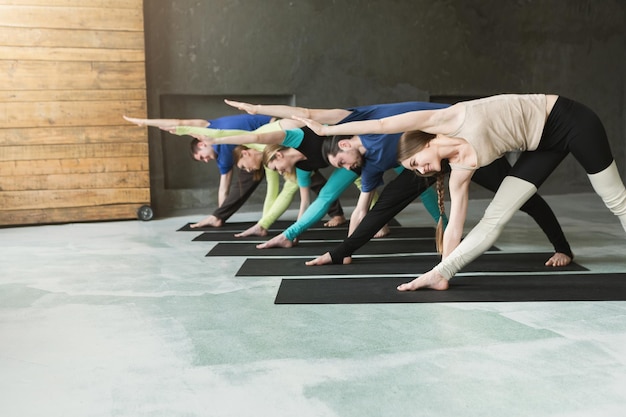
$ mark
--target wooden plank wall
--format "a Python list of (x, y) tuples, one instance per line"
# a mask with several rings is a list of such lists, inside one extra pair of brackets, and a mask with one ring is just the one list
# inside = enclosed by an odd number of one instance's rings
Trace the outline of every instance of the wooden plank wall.
[(142, 0), (0, 0), (0, 225), (14, 225), (137, 218), (137, 208), (150, 202), (148, 150), (147, 132), (145, 128), (132, 127), (120, 117), (124, 114), (146, 117), (146, 97), (143, 11)]

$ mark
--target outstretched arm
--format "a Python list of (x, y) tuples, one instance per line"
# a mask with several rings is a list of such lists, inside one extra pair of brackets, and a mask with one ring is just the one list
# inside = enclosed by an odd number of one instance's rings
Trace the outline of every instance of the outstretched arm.
[(435, 110), (426, 110), (414, 111), (401, 114), (380, 119), (349, 122), (331, 126), (326, 126), (310, 118), (305, 118), (296, 116), (293, 118), (304, 123), (317, 134), (321, 136), (346, 135), (379, 134), (388, 134), (399, 133), (414, 130), (421, 130), (426, 132), (435, 134), (440, 133), (445, 134), (456, 130), (463, 114), (464, 107), (456, 106)]
[(174, 133), (178, 135), (189, 135), (197, 138), (209, 144), (225, 144), (242, 145), (254, 143), (265, 144), (281, 144), (286, 135), (283, 130), (258, 133), (241, 130), (228, 130), (204, 128), (187, 126), (180, 126), (176, 128)]
[(129, 117), (124, 115), (123, 118), (129, 122), (135, 124), (139, 126), (146, 126), (157, 127), (165, 130), (169, 130), (177, 126), (188, 126), (203, 127), (207, 127), (211, 124), (207, 120), (201, 119), (151, 119), (137, 118)]
[(260, 114), (286, 119), (294, 118), (294, 116), (313, 120), (323, 124), (335, 124), (349, 115), (351, 111), (343, 109), (311, 109), (307, 108), (283, 105), (269, 105), (253, 104), (229, 100), (224, 100), (226, 104), (253, 115)]

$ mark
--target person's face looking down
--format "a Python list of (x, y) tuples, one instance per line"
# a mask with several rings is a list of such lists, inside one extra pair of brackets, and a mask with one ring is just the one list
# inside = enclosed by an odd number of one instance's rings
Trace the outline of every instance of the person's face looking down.
[(335, 155), (328, 155), (328, 160), (331, 165), (337, 168), (344, 168), (348, 170), (355, 169), (362, 166), (363, 162), (363, 158), (359, 151), (354, 147), (351, 144), (348, 140), (343, 140), (339, 142), (340, 151)]
[(202, 142), (201, 142), (196, 146), (196, 150), (193, 154), (193, 158), (197, 161), (207, 163), (217, 158), (217, 155), (213, 147)]
[(241, 151), (241, 154), (237, 166), (239, 169), (250, 173), (256, 171), (260, 169), (262, 164), (260, 158), (255, 158), (253, 154), (249, 151)]
[(268, 168), (272, 170), (277, 171), (280, 175), (284, 175), (286, 173), (292, 173), (295, 164), (285, 158), (282, 152), (276, 152), (273, 159), (268, 163)]
[(432, 146), (431, 147), (429, 142), (425, 147), (408, 158), (401, 161), (401, 165), (406, 169), (413, 171), (425, 176), (433, 175), (441, 170), (441, 162)]

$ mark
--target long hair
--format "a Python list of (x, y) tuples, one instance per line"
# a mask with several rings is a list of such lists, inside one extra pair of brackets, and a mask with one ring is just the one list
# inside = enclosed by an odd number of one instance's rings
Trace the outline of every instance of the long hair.
[[(398, 160), (403, 161), (411, 157), (418, 152), (424, 149), (429, 142), (436, 137), (436, 135), (417, 130), (403, 133), (398, 143)], [(443, 244), (444, 224), (445, 208), (444, 199), (445, 195), (444, 176), (444, 172), (430, 173), (425, 175), (416, 170), (415, 173), (419, 176), (436, 176), (436, 190), (438, 199), (439, 217), (436, 229), (436, 244), (437, 252), (443, 254)]]
[[(243, 145), (239, 145), (234, 148), (232, 153), (233, 155), (233, 160), (235, 164), (236, 165), (237, 165), (242, 157), (242, 151), (247, 150), (251, 150), (251, 149)], [(253, 176), (253, 180), (258, 181), (262, 180), (263, 174), (262, 168), (257, 169), (251, 171), (251, 172)]]
[[(264, 148), (263, 153), (263, 165), (267, 167), (271, 161), (272, 162), (275, 159), (278, 152), (285, 152), (290, 148), (285, 146), (276, 144), (269, 144)], [(296, 181), (295, 169), (292, 173), (284, 172), (284, 177), (289, 180)]]

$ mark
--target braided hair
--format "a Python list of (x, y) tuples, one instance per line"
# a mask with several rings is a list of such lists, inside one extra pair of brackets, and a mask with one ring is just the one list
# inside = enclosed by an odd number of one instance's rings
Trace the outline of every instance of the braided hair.
[[(425, 147), (436, 135), (420, 131), (410, 131), (403, 133), (398, 143), (398, 150), (397, 155), (400, 162), (406, 160), (425, 148)], [(440, 214), (436, 229), (436, 247), (439, 254), (443, 253), (443, 240), (445, 207), (444, 202), (445, 189), (444, 184), (444, 174), (441, 172), (422, 174), (415, 170), (416, 175), (424, 177), (436, 176), (436, 189), (438, 200), (439, 214)]]

